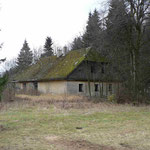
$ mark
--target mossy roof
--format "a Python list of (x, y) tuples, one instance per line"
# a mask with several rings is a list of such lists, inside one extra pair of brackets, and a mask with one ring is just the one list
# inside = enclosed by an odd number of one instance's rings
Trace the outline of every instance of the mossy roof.
[(106, 59), (100, 56), (99, 53), (89, 48), (85, 49), (75, 50), (69, 52), (66, 56), (59, 57), (53, 56), (45, 57), (41, 59), (35, 64), (31, 66), (22, 72), (16, 75), (14, 80), (19, 81), (37, 81), (48, 80), (52, 80), (65, 79), (79, 64), (86, 60), (91, 61), (101, 62), (105, 62), (106, 60)]

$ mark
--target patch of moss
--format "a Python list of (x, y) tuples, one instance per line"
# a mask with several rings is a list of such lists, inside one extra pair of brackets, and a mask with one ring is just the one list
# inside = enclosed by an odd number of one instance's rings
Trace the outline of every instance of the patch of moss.
[(57, 61), (57, 57), (55, 56), (51, 56), (49, 57), (45, 57), (40, 59), (37, 63), (32, 65), (23, 71), (18, 73), (14, 78), (14, 80), (21, 81), (36, 80), (40, 79), (41, 77), (42, 79), (43, 74), (47, 73), (47, 70)]
[(101, 57), (99, 53), (89, 48), (87, 49), (83, 49), (70, 51), (66, 56), (58, 57), (55, 56), (45, 57), (41, 59), (35, 64), (31, 66), (27, 69), (23, 71), (23, 72), (16, 75), (15, 80), (20, 81), (25, 81), (38, 80), (42, 80), (59, 79), (63, 79), (67, 77), (77, 66), (85, 60), (91, 61), (104, 62), (106, 61), (105, 58)]
[(70, 52), (64, 57), (60, 58), (60, 59), (57, 64), (52, 67), (48, 72), (48, 74), (42, 79), (58, 78), (64, 78), (72, 72), (85, 58), (87, 52), (86, 49), (82, 49), (80, 50), (75, 50)]
[(86, 56), (85, 60), (91, 61), (102, 62), (108, 62), (108, 61), (105, 57), (101, 56), (99, 52), (92, 49), (91, 48)]

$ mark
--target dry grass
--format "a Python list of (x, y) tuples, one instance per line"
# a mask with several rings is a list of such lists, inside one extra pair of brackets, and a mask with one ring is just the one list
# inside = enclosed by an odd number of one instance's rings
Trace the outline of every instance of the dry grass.
[[(88, 97), (80, 96), (68, 95), (70, 96), (62, 95), (58, 95), (44, 94), (39, 96), (21, 95), (16, 95), (17, 100), (15, 105), (19, 104), (24, 106), (28, 105), (29, 106), (39, 105), (39, 107), (48, 107), (52, 104), (53, 105), (57, 108), (62, 109), (80, 109), (83, 111), (81, 112), (88, 110), (89, 113), (96, 112), (107, 112), (105, 113), (112, 112), (128, 112), (132, 110), (137, 111), (139, 111), (138, 107), (130, 105), (131, 104), (120, 104), (108, 102), (108, 101), (103, 99), (101, 100), (89, 99)], [(145, 105), (139, 107), (142, 109), (150, 110), (150, 107)], [(22, 100), (24, 101), (22, 104)]]
[(79, 96), (69, 95), (70, 96), (64, 95), (58, 95), (46, 94), (42, 94), (38, 96), (23, 95), (18, 95), (20, 94), (17, 95), (15, 96), (22, 99), (26, 99), (34, 101), (39, 101), (37, 102), (42, 101), (64, 101), (65, 100), (70, 101), (74, 101), (78, 100), (82, 101), (85, 100), (83, 101), (87, 100), (87, 98), (83, 96)]
[(42, 95), (38, 97), (34, 96), (17, 95), (17, 100), (13, 102), (9, 103), (0, 103), (0, 150), (9, 150), (7, 149), (16, 150), (31, 150), (78, 150), (150, 150), (150, 106), (143, 106), (137, 107), (129, 105), (123, 105), (115, 104), (104, 102), (94, 103), (86, 98), (82, 97), (70, 97), (60, 96)]

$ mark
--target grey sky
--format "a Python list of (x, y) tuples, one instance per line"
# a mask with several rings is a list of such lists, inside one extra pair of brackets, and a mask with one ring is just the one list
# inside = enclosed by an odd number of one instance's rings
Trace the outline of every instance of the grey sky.
[(4, 43), (3, 49), (0, 52), (0, 57), (6, 57), (9, 59), (17, 56), (20, 50), (25, 39), (26, 38), (28, 42), (31, 49), (41, 46), (44, 44), (46, 36), (51, 36), (55, 44), (59, 46), (63, 46), (69, 42), (71, 42), (74, 37), (80, 33), (82, 33), (85, 27), (88, 16), (89, 11), (92, 11), (95, 7), (100, 8), (99, 2), (104, 0), (1, 0), (0, 23), (0, 30), (1, 28), (0, 37), (0, 42)]

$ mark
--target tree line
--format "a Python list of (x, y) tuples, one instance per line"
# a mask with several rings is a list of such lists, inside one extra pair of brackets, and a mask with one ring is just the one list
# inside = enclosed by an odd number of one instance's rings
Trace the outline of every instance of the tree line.
[(17, 58), (8, 62), (6, 60), (6, 58), (2, 59), (0, 59), (0, 63), (4, 62), (6, 61), (7, 72), (6, 70), (4, 73), (0, 79), (0, 100), (1, 102), (1, 97), (6, 85), (9, 80), (12, 80), (14, 75), (20, 72), (21, 72), (26, 69), (31, 65), (36, 63), (39, 59), (43, 57), (50, 56), (54, 55), (52, 46), (53, 44), (51, 37), (47, 37), (45, 41), (44, 47), (43, 49), (39, 48), (38, 50), (34, 49), (33, 51), (31, 50), (27, 41), (28, 40), (25, 40), (21, 49), (19, 53)]
[(33, 53), (28, 44), (27, 40), (24, 41), (22, 49), (20, 51), (19, 55), (18, 55), (16, 63), (17, 63), (17, 66), (16, 66), (18, 70), (23, 70), (25, 69), (32, 64), (37, 62), (41, 57), (50, 56), (54, 55), (53, 54), (52, 41), (51, 37), (47, 37), (45, 43), (44, 48), (42, 53), (42, 51), (38, 53), (37, 51)]
[[(150, 88), (150, 0), (108, 0), (108, 10), (103, 14), (96, 9), (92, 12), (89, 13), (87, 24), (85, 31), (81, 36), (75, 37), (71, 45), (71, 50), (90, 47), (94, 49), (109, 60), (108, 66), (110, 73), (108, 73), (108, 80), (110, 74), (114, 74), (113, 75), (117, 81), (123, 81), (124, 90), (123, 93), (127, 95), (134, 101), (146, 100), (149, 98)], [(53, 43), (51, 37), (47, 37), (44, 46), (43, 53), (40, 52), (40, 54), (36, 51), (33, 53), (30, 48), (27, 41), (25, 40), (16, 61), (15, 69), (11, 69), (10, 72), (20, 71), (25, 69), (32, 64), (37, 62), (41, 57), (51, 56), (55, 54), (54, 53), (52, 46)], [(64, 48), (67, 49), (67, 47)]]
[(150, 88), (150, 0), (109, 0), (109, 6), (108, 10), (105, 15), (99, 13), (99, 11), (95, 9), (93, 13), (90, 11), (85, 32), (82, 35), (75, 38), (72, 43), (72, 50), (87, 47), (91, 47), (96, 50), (102, 55), (108, 58), (110, 62), (110, 73), (112, 73), (118, 81), (123, 81), (124, 93), (130, 97), (134, 101), (138, 101), (143, 100), (149, 98)]

